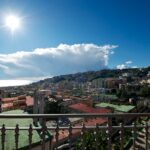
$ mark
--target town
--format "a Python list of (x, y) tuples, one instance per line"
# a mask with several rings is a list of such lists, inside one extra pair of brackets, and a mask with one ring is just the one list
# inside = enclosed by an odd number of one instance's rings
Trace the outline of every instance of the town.
[[(1, 88), (1, 95), (0, 108), (1, 114), (12, 114), (25, 115), (30, 114), (31, 116), (35, 114), (55, 114), (56, 116), (51, 116), (44, 118), (36, 117), (26, 118), (8, 119), (7, 118), (0, 122), (2, 135), (2, 149), (6, 148), (8, 150), (14, 148), (22, 150), (28, 149), (37, 150), (42, 146), (46, 149), (75, 149), (79, 150), (86, 146), (88, 150), (103, 149), (113, 149), (115, 150), (120, 149), (120, 144), (124, 150), (138, 148), (142, 150), (150, 148), (150, 142), (148, 138), (146, 138), (149, 134), (149, 128), (146, 132), (145, 124), (150, 121), (150, 116), (139, 116), (115, 117), (116, 114), (122, 115), (138, 113), (148, 113), (150, 110), (150, 67), (145, 68), (125, 69), (119, 70), (115, 69), (111, 70), (108, 69), (97, 71), (86, 72), (74, 74), (58, 76), (23, 86), (5, 87)], [(144, 125), (140, 129), (136, 128), (136, 138), (132, 138), (134, 129), (126, 130), (120, 133), (119, 129), (110, 130), (108, 127), (108, 133), (104, 127), (116, 126), (121, 125), (125, 126), (133, 124), (140, 125)], [(10, 125), (15, 128), (15, 134), (13, 131), (9, 131), (7, 135), (5, 132), (5, 128)], [(29, 133), (22, 130), (19, 131), (19, 128), (24, 127), (28, 128), (30, 124)], [(110, 118), (105, 114), (114, 114), (114, 116)], [(120, 136), (125, 138), (122, 143), (122, 138), (119, 143)], [(7, 147), (7, 143), (11, 143), (11, 147)], [(84, 115), (88, 114), (91, 116), (85, 117)], [(98, 116), (98, 114), (102, 115), (104, 114), (107, 116)], [(100, 145), (96, 141), (102, 141)], [(109, 141), (112, 145), (106, 145)], [(11, 138), (14, 133), (15, 139)], [(95, 128), (89, 128), (95, 125)], [(111, 131), (111, 137), (108, 138)], [(68, 116), (71, 114), (76, 116)], [(99, 130), (100, 126), (103, 130)]]

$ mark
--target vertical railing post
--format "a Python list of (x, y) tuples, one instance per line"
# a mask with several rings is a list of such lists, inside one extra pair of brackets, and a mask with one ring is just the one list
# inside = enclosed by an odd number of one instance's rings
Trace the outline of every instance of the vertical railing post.
[(145, 126), (146, 133), (145, 131), (146, 136), (146, 140), (145, 138), (146, 142), (146, 150), (148, 150), (148, 123), (146, 121), (146, 128)]
[(133, 150), (137, 149), (136, 148), (136, 141), (135, 143), (136, 139), (136, 124), (135, 123), (131, 124), (133, 125), (133, 131), (132, 129), (133, 137)]
[(69, 129), (69, 149), (71, 149), (72, 144), (71, 146), (72, 142), (71, 144), (72, 141), (71, 139), (72, 137), (72, 126), (70, 122)]
[(108, 118), (108, 150), (112, 150), (112, 141), (111, 137), (112, 133), (112, 119), (110, 118)]
[(49, 150), (53, 150), (53, 145), (52, 140), (53, 142), (53, 136), (51, 136), (49, 143)]
[(32, 124), (30, 124), (29, 129), (29, 150), (31, 150), (32, 141), (32, 137), (33, 133), (32, 134), (33, 131)]
[(85, 136), (84, 136), (86, 128), (85, 129), (85, 124), (83, 122), (81, 134), (82, 138), (82, 150), (85, 150), (86, 148), (86, 143), (85, 145), (86, 140), (85, 142)]
[(46, 138), (46, 129), (47, 131), (46, 123), (46, 119), (44, 118), (42, 118), (42, 122), (43, 120), (42, 125), (42, 150), (45, 150), (46, 141), (45, 136)]
[(15, 142), (16, 150), (18, 149), (19, 141), (19, 125), (17, 123), (15, 130)]
[(124, 124), (122, 123), (120, 123), (120, 128), (121, 126), (120, 133), (120, 150), (123, 150), (124, 148)]
[(56, 149), (57, 150), (58, 149), (58, 145), (59, 135), (59, 126), (57, 121), (57, 125), (55, 131), (56, 134), (55, 135), (56, 145), (55, 143)]
[(101, 141), (98, 141), (98, 135), (99, 131), (98, 133), (99, 128), (97, 123), (96, 126), (96, 128), (94, 132), (95, 137), (96, 149), (97, 150), (99, 150), (99, 142)]
[(2, 149), (3, 150), (5, 149), (5, 139), (6, 131), (4, 123), (2, 126), (1, 133), (1, 137)]

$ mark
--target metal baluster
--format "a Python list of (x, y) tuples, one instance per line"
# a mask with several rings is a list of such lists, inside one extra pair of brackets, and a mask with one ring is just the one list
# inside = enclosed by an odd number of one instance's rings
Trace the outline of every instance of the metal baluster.
[(120, 131), (120, 150), (123, 150), (124, 148), (124, 127), (123, 123), (120, 123), (121, 130)]
[(53, 150), (53, 144), (52, 146), (53, 142), (52, 144), (53, 136), (51, 136), (49, 143), (49, 150)]
[(30, 124), (29, 129), (29, 150), (31, 150), (32, 140), (32, 134), (33, 136), (32, 130), (33, 132), (32, 124)]
[(146, 150), (148, 150), (148, 123), (146, 123), (146, 128), (145, 126), (146, 133), (145, 131), (146, 137)]
[(96, 128), (94, 132), (95, 140), (96, 146), (96, 150), (100, 150), (98, 149), (99, 145), (98, 136), (98, 132), (99, 128), (97, 123), (96, 126)]
[(56, 150), (58, 149), (58, 145), (59, 135), (59, 126), (57, 121), (57, 126), (55, 130), (56, 134), (55, 133), (56, 145), (55, 143), (56, 147)]
[(72, 126), (70, 122), (69, 129), (69, 149), (71, 149), (71, 148), (72, 142), (71, 144), (72, 140), (71, 142), (72, 134)]
[(17, 123), (15, 130), (15, 142), (16, 150), (18, 149), (19, 139), (19, 125)]
[(46, 144), (45, 140), (47, 127), (46, 126), (46, 121), (47, 120), (43, 119), (42, 124), (42, 150), (45, 150), (45, 144)]
[(108, 118), (108, 150), (112, 150), (112, 143), (111, 139), (112, 127), (111, 118)]
[(84, 140), (84, 135), (86, 128), (85, 129), (85, 124), (83, 123), (81, 134), (82, 138), (82, 149), (85, 150), (86, 150), (85, 139)]
[(5, 139), (6, 131), (4, 123), (2, 126), (1, 132), (2, 134), (1, 135), (2, 139), (1, 137), (2, 146), (2, 150), (6, 149), (5, 148)]
[(133, 137), (133, 150), (135, 150), (136, 146), (136, 142), (135, 144), (136, 138), (136, 124), (135, 123), (131, 124), (133, 125), (133, 131), (132, 129)]

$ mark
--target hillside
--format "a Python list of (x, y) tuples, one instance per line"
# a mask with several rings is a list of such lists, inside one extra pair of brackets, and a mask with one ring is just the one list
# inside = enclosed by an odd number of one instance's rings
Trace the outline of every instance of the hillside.
[(139, 77), (143, 78), (146, 77), (146, 76), (150, 70), (150, 67), (145, 67), (147, 68), (133, 68), (120, 70), (118, 69), (108, 69), (97, 71), (91, 71), (80, 73), (64, 75), (56, 76), (52, 78), (45, 79), (31, 84), (33, 86), (40, 86), (41, 84), (44, 85), (51, 83), (59, 83), (63, 81), (73, 81), (82, 83), (87, 82), (89, 82), (99, 78), (109, 78), (114, 77), (112, 78), (117, 78), (123, 74), (124, 73), (129, 73), (134, 77)]

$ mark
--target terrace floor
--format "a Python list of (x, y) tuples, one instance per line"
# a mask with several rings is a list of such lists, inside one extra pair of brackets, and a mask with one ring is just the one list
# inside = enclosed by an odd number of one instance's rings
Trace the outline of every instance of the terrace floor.
[[(15, 149), (22, 150), (21, 147), (30, 146), (26, 149), (33, 150), (80, 150), (119, 150), (117, 149), (124, 150), (150, 150), (150, 113), (117, 113), (98, 114), (100, 113), (94, 114), (95, 113), (89, 114), (34, 114), (30, 115), (20, 110), (15, 110), (17, 111), (12, 111), (5, 113), (0, 114), (1, 137), (0, 146), (0, 150), (11, 150)], [(83, 121), (74, 125), (70, 124), (58, 124), (56, 120), (61, 117), (72, 118), (83, 118)], [(35, 127), (32, 122), (34, 118), (38, 119), (42, 119), (42, 126)], [(53, 133), (53, 138), (47, 142), (46, 139), (47, 132)], [(32, 148), (32, 143), (40, 142), (37, 148)], [(114, 118), (117, 120), (117, 118), (122, 118), (122, 122), (113, 122)], [(55, 120), (56, 124), (50, 123), (46, 124), (47, 120)], [(103, 124), (99, 124), (99, 120), (103, 120), (101, 119), (105, 120)], [(38, 131), (42, 131), (39, 137)], [(32, 127), (30, 131), (30, 124), (32, 124)], [(18, 124), (18, 128), (16, 128), (16, 124)], [(2, 125), (5, 124), (5, 126)]]
[[(25, 119), (19, 118), (11, 119), (6, 118), (2, 119), (4, 118), (0, 119), (0, 126), (4, 125), (3, 124), (7, 127), (16, 127), (16, 125), (19, 125), (19, 127), (29, 127), (29, 126), (31, 123), (34, 128), (33, 121), (33, 119), (31, 118), (23, 118)], [(7, 130), (6, 132), (5, 141), (5, 149), (7, 150), (11, 150), (16, 148), (15, 141), (15, 132), (11, 130)], [(19, 130), (19, 135), (18, 148), (22, 148), (28, 146), (29, 144), (29, 135), (28, 130), (21, 130), (20, 132)], [(41, 139), (39, 135), (35, 129), (32, 134), (33, 134), (32, 138), (32, 142), (33, 144), (38, 143), (42, 140)], [(11, 111), (4, 112), (1, 114), (6, 114), (4, 115), (10, 114), (14, 114), (18, 115), (16, 114), (22, 115), (20, 114), (24, 115), (23, 114), (27, 115), (28, 114), (22, 111), (24, 110), (13, 110)], [(2, 149), (0, 145), (0, 150)]]

